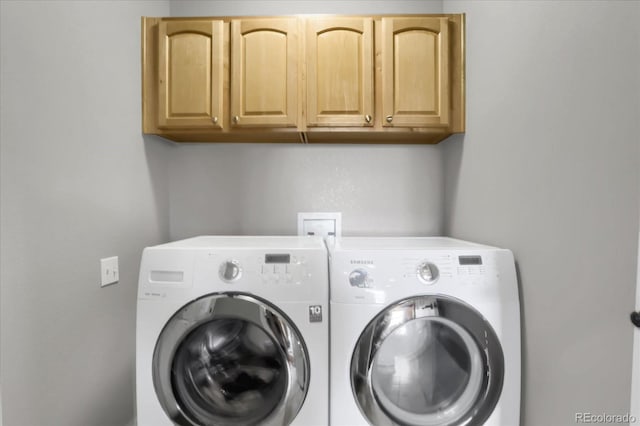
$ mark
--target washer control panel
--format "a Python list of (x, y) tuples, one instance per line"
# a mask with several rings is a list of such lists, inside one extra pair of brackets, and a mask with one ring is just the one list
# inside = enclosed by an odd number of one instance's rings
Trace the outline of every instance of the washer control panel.
[(235, 260), (226, 260), (220, 264), (219, 271), (219, 277), (225, 282), (229, 283), (237, 280), (241, 277), (242, 273), (242, 269), (240, 263)]
[(310, 277), (310, 273), (307, 267), (307, 258), (303, 255), (294, 255), (287, 253), (269, 253), (253, 258), (229, 258), (224, 260), (218, 264), (218, 276), (224, 283), (234, 284), (251, 280), (256, 280), (264, 284), (300, 284)]
[(265, 256), (258, 259), (258, 273), (262, 282), (266, 284), (301, 284), (308, 275), (306, 265), (307, 261), (306, 257), (301, 255), (297, 256), (289, 254), (265, 254)]

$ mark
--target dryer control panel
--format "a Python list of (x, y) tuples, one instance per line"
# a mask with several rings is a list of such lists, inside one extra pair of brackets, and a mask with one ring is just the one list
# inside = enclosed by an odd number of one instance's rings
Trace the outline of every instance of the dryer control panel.
[(404, 256), (399, 263), (402, 265), (403, 278), (408, 279), (413, 279), (417, 283), (428, 285), (434, 285), (442, 278), (451, 278), (453, 275), (453, 256), (449, 254), (439, 253), (417, 253), (413, 255)]
[(456, 271), (457, 275), (462, 276), (467, 276), (471, 277), (476, 276), (480, 276), (485, 274), (486, 270), (483, 259), (481, 255), (458, 255), (457, 258), (457, 266)]
[(482, 252), (441, 250), (421, 251), (406, 250), (393, 252), (381, 253), (377, 251), (341, 252), (333, 253), (330, 272), (332, 285), (330, 290), (332, 299), (340, 298), (353, 303), (379, 303), (404, 297), (409, 294), (454, 293), (459, 290), (463, 292), (471, 290), (485, 288), (497, 282), (494, 253), (487, 251)]

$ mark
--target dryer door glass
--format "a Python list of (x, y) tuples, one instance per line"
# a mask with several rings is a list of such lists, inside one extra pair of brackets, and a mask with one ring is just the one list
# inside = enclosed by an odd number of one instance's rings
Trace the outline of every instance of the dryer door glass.
[(366, 327), (356, 346), (351, 366), (353, 391), (360, 409), (372, 424), (419, 425), (453, 425), (466, 424), (472, 419), (475, 424), (482, 424), (492, 412), (501, 391), (504, 367), (503, 356), (495, 334), (485, 319), (471, 307), (450, 297), (438, 296), (424, 296), (405, 300), (388, 307)]
[(165, 326), (156, 345), (153, 364), (154, 385), (160, 402), (168, 416), (178, 425), (289, 425), (302, 405), (308, 388), (309, 370), (308, 355), (302, 337), (288, 317), (267, 302), (254, 296), (227, 293), (210, 295), (194, 301), (180, 309)]
[(453, 323), (428, 318), (412, 320), (396, 328), (382, 343), (374, 359), (371, 376), (374, 395), (384, 410), (407, 424), (450, 424), (462, 417), (474, 404), (481, 388), (483, 376), (483, 367), (480, 351), (470, 335), (465, 330)]

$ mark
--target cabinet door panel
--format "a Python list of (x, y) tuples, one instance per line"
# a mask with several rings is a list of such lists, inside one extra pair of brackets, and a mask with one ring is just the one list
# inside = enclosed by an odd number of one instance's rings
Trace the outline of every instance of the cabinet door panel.
[(245, 90), (243, 94), (244, 110), (244, 115), (287, 115), (287, 82), (282, 76), (287, 76), (287, 43), (285, 34), (275, 31), (262, 31), (247, 34), (244, 38), (244, 50), (252, 53), (243, 56), (244, 63), (242, 67)]
[(308, 20), (306, 44), (307, 50), (307, 114), (309, 126), (364, 126), (373, 124), (373, 22), (371, 18), (332, 18)]
[(297, 24), (295, 19), (249, 19), (247, 20), (234, 20), (231, 24), (231, 46), (232, 68), (231, 83), (232, 87), (231, 100), (232, 122), (234, 126), (295, 126), (297, 122), (297, 49)]
[(222, 112), (223, 43), (222, 21), (170, 21), (159, 23), (159, 93), (158, 123), (160, 128), (220, 128), (223, 121)]
[(449, 53), (448, 18), (382, 18), (382, 86), (383, 125), (388, 126), (418, 127), (433, 126), (447, 126), (449, 121)]

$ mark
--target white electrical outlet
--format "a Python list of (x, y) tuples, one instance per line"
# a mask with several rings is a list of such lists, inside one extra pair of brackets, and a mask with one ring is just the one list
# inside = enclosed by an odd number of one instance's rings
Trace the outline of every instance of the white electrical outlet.
[(298, 235), (313, 236), (311, 235), (324, 237), (331, 236), (341, 236), (342, 227), (341, 220), (341, 212), (300, 212), (298, 215)]
[(119, 281), (119, 273), (118, 256), (113, 256), (115, 257), (104, 258), (100, 260), (101, 270), (101, 286), (104, 286), (116, 283)]

